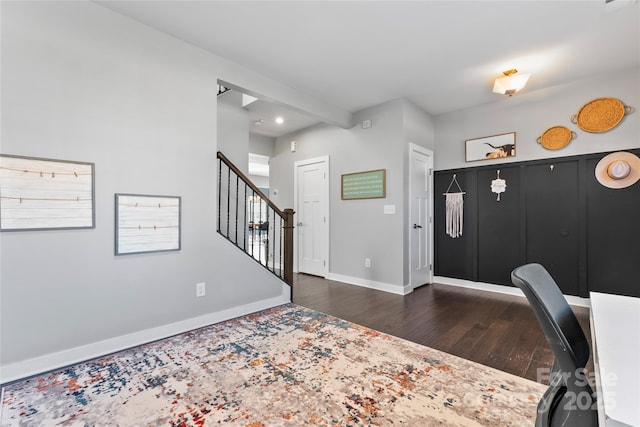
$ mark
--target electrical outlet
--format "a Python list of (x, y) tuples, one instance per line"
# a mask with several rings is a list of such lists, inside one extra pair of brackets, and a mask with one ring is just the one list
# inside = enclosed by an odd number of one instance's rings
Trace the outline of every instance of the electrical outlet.
[(196, 284), (196, 295), (197, 297), (201, 297), (205, 296), (206, 292), (205, 282), (201, 282)]
[(371, 260), (368, 258), (366, 258), (365, 261), (365, 266), (366, 268), (370, 268), (371, 266)]

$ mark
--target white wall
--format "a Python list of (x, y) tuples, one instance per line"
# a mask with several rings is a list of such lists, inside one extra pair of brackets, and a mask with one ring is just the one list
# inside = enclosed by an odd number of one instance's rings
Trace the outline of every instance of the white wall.
[(403, 238), (405, 243), (403, 246), (403, 258), (404, 262), (403, 283), (408, 287), (410, 284), (410, 259), (409, 234), (411, 231), (410, 215), (409, 170), (409, 143), (413, 143), (433, 151), (435, 143), (434, 126), (433, 120), (431, 116), (410, 102), (405, 102), (403, 118), (403, 128), (405, 135), (405, 141), (404, 170), (403, 175), (404, 181), (404, 213)]
[[(211, 55), (89, 2), (2, 2), (2, 106), (1, 152), (7, 154), (95, 162), (96, 229), (81, 230), (6, 232), (0, 233), (0, 338), (1, 382), (171, 334), (287, 300), (286, 287), (248, 257), (236, 251), (216, 233), (216, 99), (218, 63)], [(175, 252), (114, 256), (114, 193), (177, 195), (182, 197), (182, 250)], [(195, 283), (203, 281), (208, 285), (205, 298), (195, 298)]]
[[(435, 117), (435, 169), (440, 170), (521, 161), (568, 156), (640, 147), (640, 114), (637, 110), (640, 106), (640, 70), (635, 68), (599, 76), (594, 78), (576, 81), (554, 89), (517, 94), (512, 97), (505, 97), (489, 104)], [(618, 98), (626, 104), (636, 108), (635, 112), (628, 116), (613, 130), (603, 133), (590, 133), (582, 131), (570, 121), (570, 117), (578, 112), (581, 107), (590, 100), (601, 97), (609, 97)], [(491, 160), (465, 163), (465, 140), (480, 137), (499, 134), (508, 132), (516, 132), (516, 156), (508, 160)], [(577, 133), (577, 138), (560, 150), (547, 150), (535, 141), (546, 129), (557, 125), (565, 126)]]
[[(249, 152), (255, 154), (266, 156), (270, 158), (273, 156), (276, 138), (258, 134), (250, 133), (249, 136)], [(260, 188), (270, 188), (270, 181), (268, 176), (248, 175), (249, 179)]]
[(237, 167), (246, 175), (248, 174), (249, 130), (249, 116), (248, 111), (241, 106), (241, 101), (242, 93), (232, 90), (223, 94), (218, 97), (217, 123), (217, 133), (218, 149)]
[(253, 133), (249, 133), (249, 152), (252, 153), (261, 155), (271, 157), (273, 156), (276, 138), (270, 137), (263, 135)]
[(270, 184), (269, 181), (269, 177), (257, 175), (248, 175), (248, 177), (252, 182), (254, 184), (258, 187), (261, 188), (266, 188), (268, 189)]
[(411, 102), (405, 101), (403, 115), (403, 128), (405, 135), (405, 140), (416, 144), (433, 151), (435, 142), (434, 139), (434, 125), (433, 118), (428, 114)]
[[(398, 293), (405, 293), (404, 220), (406, 214), (404, 180), (408, 138), (421, 145), (433, 146), (433, 131), (427, 116), (403, 100), (394, 100), (353, 114), (356, 125), (349, 130), (327, 125), (319, 125), (278, 139), (271, 163), (270, 179), (271, 195), (276, 188), (280, 195), (274, 199), (281, 207), (293, 207), (294, 162), (321, 156), (328, 155), (330, 160), (330, 244), (329, 277), (345, 281)], [(343, 201), (340, 194), (340, 182), (342, 174), (383, 168), (387, 170), (386, 199), (355, 200)], [(383, 205), (396, 205), (396, 215), (383, 215)], [(290, 140), (297, 140), (297, 153), (290, 153)], [(371, 120), (372, 126), (364, 130), (361, 125), (362, 120)], [(364, 266), (365, 258), (371, 258), (371, 269)]]

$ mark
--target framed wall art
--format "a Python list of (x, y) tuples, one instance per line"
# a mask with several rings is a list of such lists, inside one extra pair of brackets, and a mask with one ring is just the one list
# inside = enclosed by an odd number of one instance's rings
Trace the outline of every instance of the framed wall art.
[(341, 196), (342, 200), (368, 199), (373, 198), (386, 198), (386, 169), (379, 169), (370, 171), (360, 172), (341, 175)]
[(479, 138), (466, 140), (466, 148), (465, 153), (467, 162), (491, 159), (497, 159), (509, 157), (514, 157), (516, 154), (516, 132), (507, 133)]
[(95, 228), (94, 189), (94, 164), (91, 163), (0, 154), (0, 231), (12, 231)]
[(181, 250), (181, 198), (173, 196), (163, 196), (124, 194), (115, 194), (115, 228), (116, 232), (115, 239), (115, 255), (140, 253), (171, 251)]

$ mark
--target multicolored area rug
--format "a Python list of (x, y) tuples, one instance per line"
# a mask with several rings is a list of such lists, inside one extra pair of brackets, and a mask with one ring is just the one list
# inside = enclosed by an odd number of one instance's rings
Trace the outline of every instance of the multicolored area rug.
[(383, 426), (396, 425), (419, 426), (533, 426), (537, 403), (546, 386), (292, 304), (288, 304), (124, 351), (49, 374), (11, 384), (3, 388), (1, 426), (207, 426), (223, 423), (236, 426)]

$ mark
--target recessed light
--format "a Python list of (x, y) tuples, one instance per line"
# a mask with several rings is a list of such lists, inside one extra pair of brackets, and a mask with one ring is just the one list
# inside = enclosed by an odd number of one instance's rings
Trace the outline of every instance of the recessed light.
[(278, 124), (282, 124), (284, 123), (284, 119), (281, 117), (276, 117), (275, 122)]

